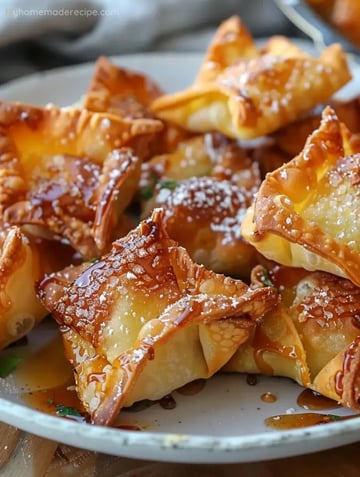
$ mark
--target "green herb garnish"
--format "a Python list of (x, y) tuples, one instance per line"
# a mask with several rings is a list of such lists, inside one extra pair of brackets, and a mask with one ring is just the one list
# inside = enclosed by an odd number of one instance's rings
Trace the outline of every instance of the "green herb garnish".
[(18, 366), (21, 361), (21, 357), (14, 355), (10, 354), (8, 355), (2, 356), (0, 359), (0, 378), (5, 378), (12, 373), (12, 372)]
[(271, 287), (279, 291), (278, 289), (270, 279), (269, 270), (265, 268), (263, 270), (263, 274), (261, 277), (261, 282), (266, 286), (267, 286)]
[(159, 184), (160, 188), (164, 188), (166, 189), (173, 190), (178, 186), (178, 182), (174, 180), (161, 180), (163, 181), (159, 181)]
[(161, 190), (162, 189), (166, 189), (173, 190), (177, 187), (178, 183), (177, 181), (169, 179), (164, 179), (166, 180), (156, 180), (154, 184), (143, 188), (140, 193), (143, 200), (148, 200), (152, 198), (154, 194), (154, 189), (157, 183)]
[(92, 263), (96, 263), (99, 259), (95, 257), (93, 258), (92, 258), (86, 261)]
[(70, 416), (82, 417), (81, 413), (75, 408), (67, 406), (61, 404), (57, 404), (59, 405), (56, 405), (56, 414), (63, 417)]
[(143, 200), (148, 200), (152, 198), (153, 196), (153, 188), (149, 186), (150, 187), (143, 188), (141, 191), (141, 196)]
[(337, 421), (342, 420), (342, 417), (337, 415), (327, 414), (326, 416), (329, 420), (330, 421)]

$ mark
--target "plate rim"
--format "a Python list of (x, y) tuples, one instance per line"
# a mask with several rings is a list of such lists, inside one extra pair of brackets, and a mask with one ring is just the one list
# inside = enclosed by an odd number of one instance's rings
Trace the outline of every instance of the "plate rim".
[[(33, 81), (41, 78), (48, 77), (58, 74), (62, 75), (73, 71), (74, 69), (79, 71), (93, 68), (96, 61), (96, 58), (92, 61), (87, 61), (79, 63), (41, 70), (32, 72), (24, 76), (10, 80), (0, 85), (0, 95), (5, 93), (6, 95), (8, 89), (24, 85), (30, 81)], [(191, 52), (171, 51), (159, 52), (149, 51), (151, 52), (139, 53), (133, 53), (121, 55), (115, 55), (105, 56), (111, 61), (118, 63), (124, 62), (124, 63), (146, 59), (145, 61), (157, 60), (178, 61), (182, 59), (190, 59), (195, 61), (199, 61), (203, 58), (204, 54), (200, 52)], [(142, 73), (139, 69), (138, 72)]]
[(243, 436), (224, 436), (196, 435), (180, 433), (158, 432), (143, 431), (139, 432), (73, 421), (69, 419), (50, 415), (4, 398), (0, 396), (0, 409), (8, 411), (6, 418), (2, 415), (0, 419), (9, 424), (13, 424), (11, 418), (18, 411), (24, 412), (24, 430), (40, 435), (37, 430), (32, 428), (35, 416), (35, 422), (43, 421), (42, 425), (45, 430), (51, 431), (55, 425), (63, 432), (74, 431), (73, 435), (82, 435), (89, 438), (89, 434), (95, 433), (100, 434), (100, 437), (112, 442), (116, 441), (124, 446), (139, 446), (151, 448), (160, 446), (162, 449), (195, 450), (232, 452), (250, 450), (255, 450), (266, 447), (275, 447), (285, 444), (295, 444), (305, 438), (310, 441), (352, 433), (360, 429), (360, 415), (348, 420), (333, 422), (325, 425), (313, 426), (297, 429), (269, 431)]

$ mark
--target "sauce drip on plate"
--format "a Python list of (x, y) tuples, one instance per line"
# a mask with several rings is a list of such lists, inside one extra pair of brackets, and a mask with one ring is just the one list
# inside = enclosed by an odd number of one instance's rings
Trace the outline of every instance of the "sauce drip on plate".
[(250, 386), (255, 386), (257, 383), (257, 375), (255, 374), (247, 374), (246, 379), (247, 384)]
[(273, 403), (277, 401), (277, 396), (270, 392), (266, 392), (260, 396), (261, 400), (266, 403)]
[(158, 401), (160, 405), (163, 409), (170, 410), (175, 408), (176, 406), (176, 402), (172, 395), (166, 395)]
[(299, 395), (297, 399), (297, 404), (305, 409), (312, 410), (323, 410), (339, 408), (342, 407), (337, 402), (318, 393), (309, 389), (304, 389)]
[(265, 419), (265, 425), (274, 429), (279, 430), (288, 430), (307, 427), (317, 425), (321, 425), (339, 421), (343, 421), (360, 417), (360, 414), (354, 415), (341, 416), (329, 414), (313, 413), (302, 413), (298, 414), (290, 414), (278, 415), (270, 417)]
[(14, 377), (24, 391), (30, 391), (54, 388), (70, 382), (73, 378), (73, 374), (70, 365), (64, 356), (61, 337), (58, 334), (55, 338), (33, 355), (26, 358), (23, 362), (14, 372)]

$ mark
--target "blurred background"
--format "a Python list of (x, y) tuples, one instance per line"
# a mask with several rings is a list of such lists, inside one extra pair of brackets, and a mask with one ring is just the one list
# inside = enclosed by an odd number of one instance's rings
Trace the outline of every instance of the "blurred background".
[(61, 0), (39, 0), (35, 1), (21, 0), (2, 0), (0, 6), (0, 83), (41, 70), (90, 61), (101, 55), (114, 55), (128, 53), (152, 51), (204, 51), (219, 22), (234, 14), (239, 14), (254, 36), (260, 38), (275, 34), (283, 34), (293, 37), (302, 37), (301, 33), (288, 21), (271, 0)]

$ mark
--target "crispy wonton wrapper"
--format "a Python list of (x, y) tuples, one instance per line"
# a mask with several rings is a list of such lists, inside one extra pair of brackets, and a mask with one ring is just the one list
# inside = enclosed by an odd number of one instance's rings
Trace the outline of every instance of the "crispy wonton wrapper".
[(339, 89), (351, 79), (345, 53), (339, 45), (333, 45), (323, 51), (318, 59), (311, 57), (285, 37), (272, 37), (262, 50), (257, 50), (252, 43), (249, 33), (239, 19), (233, 17), (222, 24), (206, 56), (197, 79), (190, 87), (182, 92), (163, 96), (153, 102), (152, 109), (159, 118), (172, 122), (192, 131), (205, 132), (216, 130), (230, 137), (248, 139), (263, 136), (294, 121), (300, 115), (327, 100)]
[(59, 242), (52, 242), (42, 239), (35, 239), (30, 236), (26, 236), (18, 226), (2, 227), (0, 234), (0, 349), (19, 339), (27, 334), (48, 312), (37, 297), (35, 288), (38, 281), (42, 279), (45, 273), (50, 273), (63, 268), (64, 264), (75, 263), (76, 259), (71, 248)]
[(352, 409), (360, 410), (360, 289), (348, 280), (323, 272), (310, 272), (300, 269), (275, 266), (267, 271), (261, 265), (253, 270), (253, 282), (272, 284), (281, 290), (282, 299), (280, 303), (266, 314), (263, 320), (257, 323), (249, 340), (240, 346), (224, 370), (251, 373), (257, 373), (290, 377), (300, 384), (339, 402), (343, 405)]
[(350, 134), (331, 109), (327, 108), (324, 112), (320, 127), (309, 138), (301, 154), (286, 164), (266, 176), (261, 186), (253, 204), (248, 210), (242, 225), (242, 234), (264, 256), (281, 264), (313, 270), (326, 271), (352, 280), (356, 285), (360, 285), (360, 257), (359, 240), (360, 228), (358, 218), (360, 207), (358, 186), (359, 187), (360, 154), (355, 152), (349, 140)]
[(149, 107), (154, 100), (163, 94), (159, 87), (148, 77), (142, 74), (121, 67), (114, 64), (106, 57), (99, 57), (95, 64), (95, 70), (88, 90), (83, 100), (83, 107), (91, 111), (98, 112), (106, 112), (117, 115), (123, 118), (128, 119), (150, 118), (153, 117)]
[(17, 103), (1, 102), (0, 107), (0, 208), (4, 221), (13, 225), (32, 225), (32, 232), (54, 238), (65, 239), (86, 258), (97, 257), (110, 245), (113, 238), (111, 232), (117, 227), (122, 213), (136, 191), (140, 172), (141, 156), (149, 137), (163, 127), (160, 122), (148, 119), (130, 121), (114, 116), (71, 109), (43, 108)]
[[(312, 111), (308, 116), (300, 119), (273, 133), (271, 137), (274, 139), (277, 146), (286, 156), (287, 154), (289, 160), (293, 158), (301, 152), (309, 135), (317, 128), (321, 120), (321, 111), (317, 111), (316, 107), (316, 111)], [(330, 107), (334, 110), (340, 121), (344, 123), (349, 130), (353, 133), (350, 138), (351, 145), (355, 145), (360, 143), (359, 132), (360, 134), (360, 97), (358, 96), (347, 101), (332, 98), (329, 102)], [(359, 144), (355, 151), (360, 150)]]
[(163, 212), (157, 208), (150, 219), (143, 222), (125, 238), (114, 242), (112, 251), (87, 269), (67, 288), (56, 276), (47, 278), (40, 286), (40, 294), (44, 303), (59, 323), (64, 339), (65, 353), (74, 369), (77, 391), (80, 399), (96, 424), (106, 425), (111, 424), (122, 407), (143, 399), (156, 400), (194, 379), (210, 377), (226, 363), (242, 342), (248, 338), (256, 320), (277, 302), (277, 292), (271, 287), (253, 290), (240, 281), (217, 274), (193, 263), (185, 250), (177, 245), (167, 234), (162, 223)]
[[(154, 115), (150, 107), (153, 101), (163, 94), (162, 90), (159, 87), (149, 76), (118, 66), (113, 63), (106, 57), (100, 57), (95, 64), (95, 69), (87, 92), (81, 102), (83, 107), (90, 111), (113, 114), (125, 119), (130, 119), (153, 118)], [(146, 158), (151, 157), (156, 154), (166, 153), (174, 150), (179, 142), (191, 136), (191, 133), (173, 124), (163, 123), (164, 128), (158, 133), (153, 135), (149, 145), (149, 152)]]
[(34, 326), (39, 321), (48, 313), (36, 295), (35, 287), (35, 283), (42, 278), (43, 271), (41, 265), (40, 250), (33, 244), (28, 239), (21, 231), (19, 227), (10, 227), (5, 231), (1, 231), (0, 236), (0, 281), (1, 285), (0, 294), (0, 349), (26, 335)]
[(205, 133), (180, 142), (176, 149), (171, 153), (154, 156), (148, 161), (142, 164), (142, 175), (140, 186), (143, 198), (152, 194), (154, 186), (159, 182), (173, 180), (177, 181), (194, 177), (208, 176), (228, 180), (237, 185), (255, 193), (260, 185), (261, 180), (259, 163), (253, 159), (249, 151), (243, 147), (236, 141), (228, 138), (219, 133)]
[(240, 187), (227, 180), (219, 180), (213, 177), (193, 177), (179, 182), (159, 182), (154, 192), (152, 206), (164, 209), (163, 223), (170, 236), (186, 249), (190, 256), (196, 263), (201, 264), (215, 272), (245, 279), (249, 277), (251, 269), (258, 263), (256, 249), (243, 238), (240, 232), (241, 223), (247, 209), (253, 198), (252, 189), (248, 190), (244, 187)]

